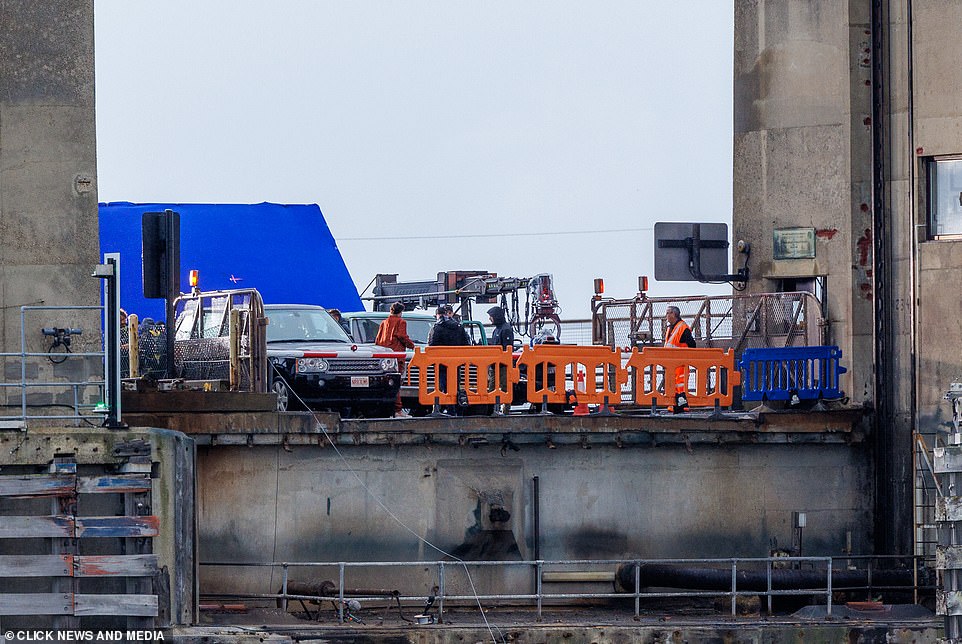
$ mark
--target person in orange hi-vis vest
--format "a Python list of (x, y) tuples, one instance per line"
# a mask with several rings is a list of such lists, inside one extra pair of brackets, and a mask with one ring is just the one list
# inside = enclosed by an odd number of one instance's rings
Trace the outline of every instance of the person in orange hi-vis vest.
[[(696, 348), (696, 343), (689, 327), (681, 318), (678, 306), (667, 306), (665, 318), (667, 326), (665, 334), (664, 347), (669, 348)], [(683, 366), (676, 368), (675, 377), (675, 395), (676, 403), (673, 410), (676, 414), (687, 409), (687, 399), (688, 369)]]

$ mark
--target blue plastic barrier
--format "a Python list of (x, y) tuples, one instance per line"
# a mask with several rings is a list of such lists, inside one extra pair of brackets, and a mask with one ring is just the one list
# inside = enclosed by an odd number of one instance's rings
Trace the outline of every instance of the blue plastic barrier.
[(789, 400), (794, 392), (802, 400), (837, 399), (844, 395), (839, 387), (840, 375), (846, 372), (846, 368), (840, 366), (841, 350), (836, 346), (806, 346), (778, 348), (750, 348), (743, 351), (738, 365), (742, 373), (742, 400)]

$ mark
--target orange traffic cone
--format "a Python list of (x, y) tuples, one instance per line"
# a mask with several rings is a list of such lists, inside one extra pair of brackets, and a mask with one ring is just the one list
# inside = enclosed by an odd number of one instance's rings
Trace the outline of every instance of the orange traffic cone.
[(585, 378), (585, 374), (583, 370), (578, 370), (576, 378), (576, 392), (575, 397), (576, 405), (573, 411), (573, 416), (585, 416), (590, 414), (590, 411), (586, 403), (578, 402), (577, 395), (578, 393), (586, 391)]

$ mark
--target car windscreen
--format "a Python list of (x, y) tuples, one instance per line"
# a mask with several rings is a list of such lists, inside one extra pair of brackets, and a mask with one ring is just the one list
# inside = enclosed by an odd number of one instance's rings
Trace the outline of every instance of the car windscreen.
[(432, 320), (417, 319), (407, 319), (407, 329), (408, 335), (415, 344), (426, 345), (428, 340), (429, 333), (434, 323)]
[(324, 309), (272, 309), (265, 311), (269, 321), (267, 328), (267, 342), (304, 341), (332, 341), (350, 343), (351, 340), (340, 325)]

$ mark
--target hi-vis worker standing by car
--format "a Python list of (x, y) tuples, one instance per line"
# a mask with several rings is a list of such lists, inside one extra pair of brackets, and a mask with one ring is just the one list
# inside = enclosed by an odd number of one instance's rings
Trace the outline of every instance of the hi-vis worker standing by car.
[[(668, 326), (665, 333), (664, 348), (696, 348), (696, 343), (689, 327), (680, 317), (680, 309), (676, 306), (667, 306), (665, 319)], [(686, 409), (688, 405), (687, 397), (688, 375), (688, 369), (684, 366), (676, 367), (675, 378), (675, 399), (676, 403), (673, 412), (678, 413)]]
[[(407, 348), (412, 349), (416, 346), (408, 335), (406, 322), (401, 318), (404, 310), (404, 304), (395, 301), (390, 308), (390, 315), (380, 323), (375, 341), (376, 345), (387, 347), (395, 351), (403, 351)], [(403, 411), (401, 396), (399, 390), (395, 406), (395, 418), (406, 418), (410, 415)], [(403, 376), (404, 372), (403, 357), (399, 362), (399, 370)]]

